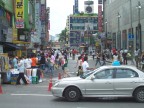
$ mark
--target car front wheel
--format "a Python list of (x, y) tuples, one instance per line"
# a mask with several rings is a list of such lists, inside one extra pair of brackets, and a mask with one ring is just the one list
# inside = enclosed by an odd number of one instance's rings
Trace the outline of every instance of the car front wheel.
[(65, 95), (64, 93), (65, 98), (69, 101), (74, 102), (79, 100), (81, 96), (81, 94), (78, 88), (74, 87), (70, 87), (65, 90)]
[(134, 96), (135, 100), (136, 98), (136, 101), (143, 103), (144, 103), (144, 88), (139, 88), (135, 91)]

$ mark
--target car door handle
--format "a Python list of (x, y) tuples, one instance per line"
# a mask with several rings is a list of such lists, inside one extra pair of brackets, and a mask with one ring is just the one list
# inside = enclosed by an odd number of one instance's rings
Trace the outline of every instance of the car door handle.
[(136, 81), (132, 81), (131, 83), (138, 83)]
[(107, 82), (104, 84), (111, 84), (111, 82)]

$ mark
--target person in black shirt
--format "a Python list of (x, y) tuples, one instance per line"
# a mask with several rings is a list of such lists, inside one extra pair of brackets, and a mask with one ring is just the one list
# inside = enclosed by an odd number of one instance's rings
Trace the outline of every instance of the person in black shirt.
[(46, 59), (45, 58), (44, 53), (42, 53), (41, 56), (41, 58), (39, 62), (40, 62), (40, 68), (43, 70), (45, 70)]
[(95, 66), (97, 66), (97, 63), (99, 63), (101, 67), (100, 57), (100, 53), (98, 52), (96, 55), (96, 62)]

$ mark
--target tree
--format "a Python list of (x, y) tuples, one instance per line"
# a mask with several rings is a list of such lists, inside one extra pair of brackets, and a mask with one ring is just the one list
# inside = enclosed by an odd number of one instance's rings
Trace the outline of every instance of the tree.
[(59, 35), (59, 41), (66, 41), (66, 40), (68, 37), (67, 33), (67, 29), (65, 27), (64, 31), (63, 29)]

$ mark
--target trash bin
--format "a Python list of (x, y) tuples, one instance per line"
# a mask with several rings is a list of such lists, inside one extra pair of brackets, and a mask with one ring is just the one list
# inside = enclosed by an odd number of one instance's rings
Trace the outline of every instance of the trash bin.
[(36, 77), (32, 77), (32, 84), (38, 84), (38, 76), (34, 76)]

